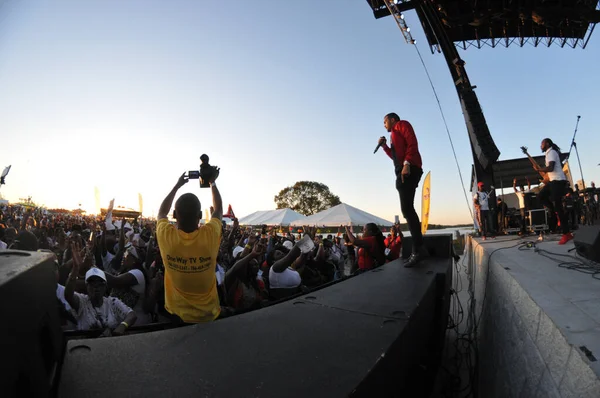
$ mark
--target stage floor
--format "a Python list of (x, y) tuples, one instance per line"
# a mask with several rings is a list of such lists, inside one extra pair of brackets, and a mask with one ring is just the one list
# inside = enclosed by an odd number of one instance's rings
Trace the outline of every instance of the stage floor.
[[(557, 243), (561, 235), (546, 235), (544, 241), (538, 241), (536, 234), (524, 238), (512, 237), (500, 237), (483, 241), (479, 238), (469, 239), (465, 261), (473, 274), (477, 315), (481, 314), (481, 324), (479, 338), (482, 354), (482, 366), (492, 369), (481, 369), (480, 387), (485, 388), (483, 382), (495, 384), (496, 396), (500, 396), (497, 391), (506, 388), (510, 396), (536, 396), (545, 391), (550, 394), (555, 391), (560, 396), (600, 396), (600, 280), (587, 273), (567, 268), (565, 263), (582, 263), (586, 261), (575, 255), (573, 240), (562, 246)], [(506, 370), (493, 370), (505, 366)]]

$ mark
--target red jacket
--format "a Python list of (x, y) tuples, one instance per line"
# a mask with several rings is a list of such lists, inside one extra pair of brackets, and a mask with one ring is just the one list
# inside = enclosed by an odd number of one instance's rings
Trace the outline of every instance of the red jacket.
[[(408, 161), (412, 165), (422, 168), (422, 160), (419, 152), (417, 139), (411, 124), (407, 121), (401, 120), (396, 123), (393, 128), (391, 134), (391, 144), (395, 149), (397, 164), (402, 167), (404, 161)], [(386, 154), (393, 160), (391, 149), (384, 143), (383, 148)]]

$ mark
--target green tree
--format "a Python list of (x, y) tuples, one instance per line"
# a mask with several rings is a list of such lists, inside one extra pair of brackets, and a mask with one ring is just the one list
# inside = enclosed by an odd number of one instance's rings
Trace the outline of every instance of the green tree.
[(310, 181), (299, 181), (292, 186), (284, 188), (273, 198), (278, 209), (289, 208), (302, 214), (309, 216), (337, 205), (341, 204), (340, 198), (332, 193), (327, 185), (318, 182)]

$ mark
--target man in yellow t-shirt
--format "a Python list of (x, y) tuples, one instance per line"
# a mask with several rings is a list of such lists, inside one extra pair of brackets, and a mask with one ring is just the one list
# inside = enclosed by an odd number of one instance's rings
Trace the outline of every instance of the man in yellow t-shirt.
[(188, 182), (185, 172), (179, 179), (176, 185), (162, 203), (159, 211), (156, 235), (164, 265), (165, 308), (170, 313), (180, 318), (183, 322), (190, 323), (208, 322), (216, 319), (221, 312), (216, 283), (215, 269), (222, 233), (222, 200), (214, 181), (210, 181), (214, 209), (210, 222), (204, 226), (198, 227), (202, 214), (200, 202), (196, 195), (189, 193), (181, 195), (176, 202), (173, 215), (177, 222), (177, 228), (168, 222), (167, 216), (179, 188)]

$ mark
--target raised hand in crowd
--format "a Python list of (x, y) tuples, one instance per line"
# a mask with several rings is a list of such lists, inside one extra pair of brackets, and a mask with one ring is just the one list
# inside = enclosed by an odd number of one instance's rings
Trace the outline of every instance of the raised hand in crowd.
[(178, 189), (182, 187), (184, 185), (188, 183), (189, 179), (186, 175), (185, 171), (179, 178), (175, 186)]
[(265, 245), (259, 241), (255, 243), (252, 250), (251, 255), (255, 258), (259, 257), (265, 253), (265, 249), (266, 249)]

